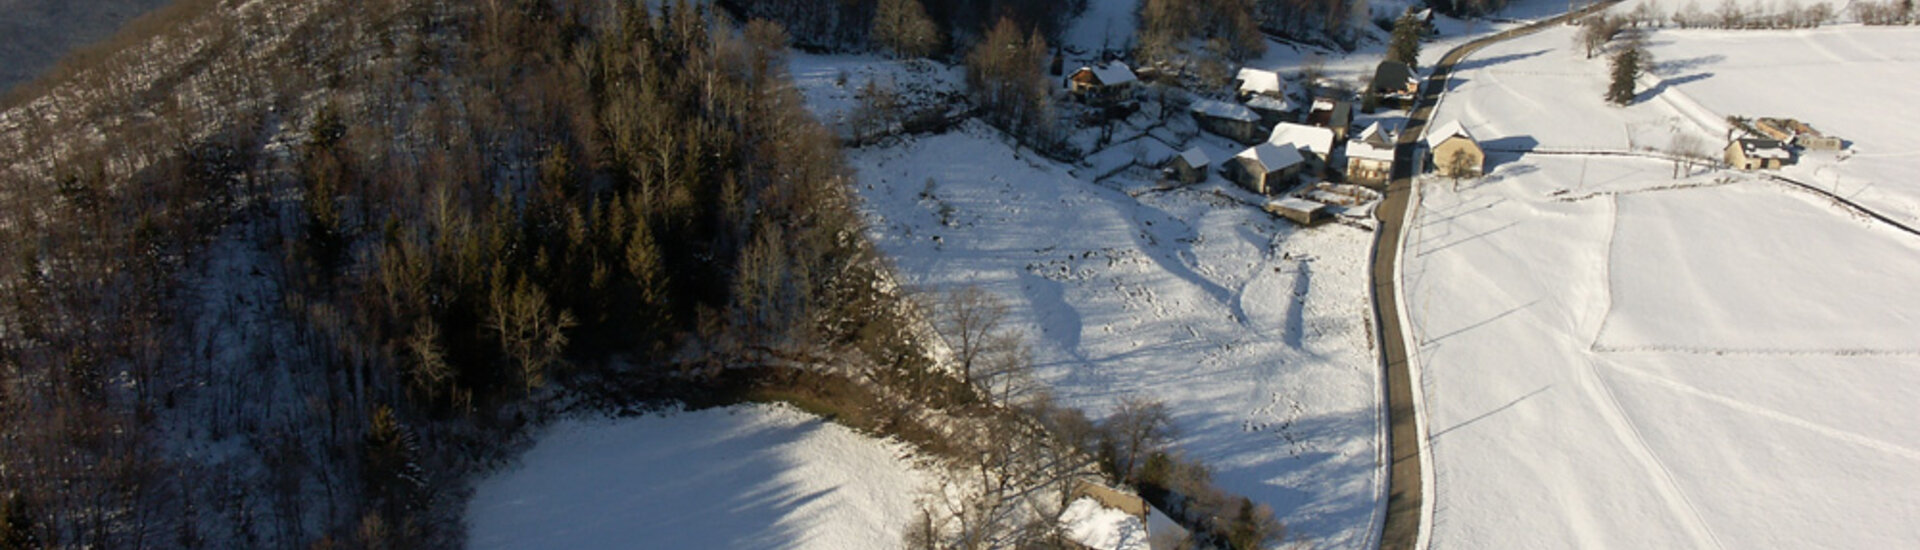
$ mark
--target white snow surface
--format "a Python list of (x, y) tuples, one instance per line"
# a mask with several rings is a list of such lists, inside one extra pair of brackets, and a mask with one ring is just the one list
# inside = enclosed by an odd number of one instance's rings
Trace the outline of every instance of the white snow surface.
[(1140, 518), (1120, 510), (1103, 506), (1091, 497), (1081, 497), (1070, 504), (1061, 514), (1060, 523), (1067, 538), (1094, 550), (1148, 550), (1149, 544), (1146, 527)]
[(1489, 176), (1476, 181), (1426, 180), (1402, 255), (1402, 293), (1427, 412), (1432, 474), (1432, 548), (1863, 548), (1911, 546), (1920, 536), (1919, 461), (1920, 347), (1911, 336), (1920, 319), (1920, 239), (1798, 188), (1733, 171), (1698, 171), (1675, 180), (1673, 164), (1659, 159), (1545, 153), (1663, 145), (1682, 131), (1703, 137), (1717, 156), (1725, 135), (1711, 124), (1721, 113), (1797, 117), (1854, 141), (1860, 152), (1847, 161), (1831, 155), (1786, 171), (1789, 176), (1841, 175), (1841, 191), (1873, 208), (1898, 209), (1914, 185), (1912, 149), (1920, 134), (1909, 121), (1914, 64), (1897, 61), (1915, 49), (1890, 49), (1920, 32), (1842, 27), (1809, 31), (1660, 31), (1651, 38), (1666, 84), (1645, 88), (1637, 103), (1621, 109), (1600, 102), (1606, 76), (1604, 59), (1586, 60), (1570, 47), (1573, 29), (1560, 28), (1490, 47), (1464, 62), (1435, 119), (1460, 121), (1491, 147)]
[(917, 509), (915, 501), (932, 476), (901, 458), (911, 452), (902, 444), (874, 439), (787, 406), (748, 405), (623, 419), (565, 420), (548, 428), (515, 467), (480, 482), (468, 506), (469, 547), (477, 549), (564, 548), (786, 548), (833, 550), (890, 549), (899, 547), (904, 529)]
[[(1000, 133), (971, 122), (950, 133), (850, 151), (872, 236), (911, 287), (937, 291), (973, 284), (1009, 302), (1011, 326), (1025, 332), (1034, 349), (1037, 375), (1063, 403), (1102, 417), (1124, 397), (1137, 395), (1164, 400), (1174, 414), (1180, 450), (1207, 461), (1222, 486), (1273, 507), (1292, 537), (1316, 547), (1366, 547), (1375, 538), (1385, 476), (1381, 468), (1380, 372), (1368, 337), (1367, 252), (1372, 232), (1339, 223), (1301, 230), (1258, 209), (1258, 198), (1219, 181), (1152, 192), (1154, 173), (1128, 171), (1092, 184), (1069, 167), (1014, 150)], [(1205, 136), (1197, 142), (1214, 158), (1229, 158), (1237, 147)]]

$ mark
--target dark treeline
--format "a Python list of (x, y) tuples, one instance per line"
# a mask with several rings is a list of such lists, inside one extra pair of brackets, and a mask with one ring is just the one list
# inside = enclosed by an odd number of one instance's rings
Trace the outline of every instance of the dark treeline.
[[(901, 303), (883, 290), (882, 267), (864, 241), (835, 139), (806, 113), (785, 72), (788, 34), (775, 23), (736, 24), (708, 7), (676, 1), (650, 13), (638, 4), (567, 0), (513, 0), (475, 4), (386, 0), (321, 3), (278, 11), (294, 28), (250, 27), (216, 1), (184, 2), (146, 33), (64, 67), (14, 103), (33, 120), (4, 140), (19, 161), (0, 173), (6, 221), (0, 228), (0, 285), (6, 289), (0, 336), (0, 485), (6, 519), (0, 539), (32, 547), (252, 546), (427, 547), (459, 544), (460, 479), (500, 456), (528, 419), (567, 400), (547, 388), (572, 385), (645, 398), (680, 398), (717, 390), (729, 366), (800, 365), (854, 357), (877, 377), (924, 378), (928, 363), (906, 344)], [(154, 52), (148, 38), (176, 31), (209, 38), (200, 50)], [(237, 448), (243, 460), (188, 456), (196, 441)], [(274, 49), (247, 52), (252, 30), (287, 38)], [(89, 131), (107, 136), (87, 146), (50, 145)], [(153, 108), (141, 98), (164, 96), (176, 107)], [(245, 264), (236, 277), (217, 274), (229, 263)], [(86, 92), (95, 80), (126, 88)], [(38, 116), (64, 109), (84, 117)]]
[(963, 48), (985, 34), (1001, 18), (1009, 18), (1019, 23), (1023, 28), (1036, 29), (1050, 42), (1056, 43), (1072, 16), (1085, 9), (1088, 0), (720, 0), (718, 4), (740, 16), (766, 19), (784, 24), (796, 38), (796, 45), (813, 49), (840, 50), (861, 50), (874, 46), (872, 35), (877, 12), (884, 4), (917, 3), (944, 36), (953, 37), (954, 48)]

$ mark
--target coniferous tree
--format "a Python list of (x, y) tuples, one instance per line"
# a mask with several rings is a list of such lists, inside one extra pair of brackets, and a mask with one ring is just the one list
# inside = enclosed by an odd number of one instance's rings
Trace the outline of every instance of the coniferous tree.
[(1387, 59), (1405, 63), (1410, 67), (1417, 68), (1421, 36), (1423, 32), (1423, 23), (1409, 12), (1396, 19), (1391, 35), (1391, 39), (1387, 52)]
[(1611, 59), (1611, 81), (1605, 97), (1608, 101), (1623, 106), (1633, 102), (1635, 95), (1635, 80), (1643, 70), (1646, 63), (1646, 53), (1642, 45), (1637, 40), (1628, 44), (1613, 55)]

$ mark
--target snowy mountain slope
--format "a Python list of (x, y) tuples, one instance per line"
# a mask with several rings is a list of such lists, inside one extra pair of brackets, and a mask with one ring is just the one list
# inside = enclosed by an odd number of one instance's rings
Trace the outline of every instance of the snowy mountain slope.
[(72, 50), (109, 37), (124, 23), (166, 3), (170, 0), (0, 0), (0, 12), (7, 15), (0, 18), (0, 93), (19, 83), (30, 80), (49, 68), (63, 56)]
[[(1915, 508), (1920, 436), (1906, 424), (1920, 412), (1913, 397), (1920, 386), (1910, 334), (1920, 292), (1903, 283), (1920, 274), (1920, 240), (1795, 188), (1737, 173), (1707, 172), (1674, 180), (1674, 165), (1656, 158), (1494, 153), (1490, 176), (1453, 189), (1447, 180), (1427, 180), (1402, 258), (1405, 297), (1426, 396), (1435, 476), (1434, 548), (1528, 547), (1743, 548), (1900, 546), (1920, 536), (1906, 516)], [(1689, 83), (1660, 86), (1629, 108), (1601, 104), (1604, 65), (1570, 52), (1571, 28), (1492, 46), (1467, 61), (1436, 120), (1461, 119), (1484, 141), (1554, 148), (1657, 146), (1680, 131), (1718, 139), (1664, 97)], [(1859, 103), (1798, 104), (1805, 119), (1845, 119)], [(1663, 32), (1653, 38), (1668, 60), (1714, 55), (1662, 42), (1684, 38)], [(1885, 72), (1856, 67), (1817, 78), (1855, 81)], [(1723, 95), (1690, 94), (1700, 105), (1719, 110)], [(1796, 78), (1790, 65), (1773, 78)]]
[(1228, 197), (1237, 191), (1216, 182), (1185, 189), (1128, 196), (1117, 188), (1144, 188), (1140, 172), (1127, 172), (1098, 185), (1083, 180), (1066, 167), (1012, 150), (998, 133), (973, 122), (952, 133), (851, 152), (873, 237), (911, 285), (939, 291), (973, 283), (1011, 302), (1014, 325), (1026, 332), (1034, 347), (1040, 377), (1064, 402), (1099, 416), (1128, 394), (1166, 400), (1183, 435), (1177, 446), (1209, 462), (1224, 487), (1273, 506), (1292, 536), (1330, 547), (1363, 547), (1373, 535), (1381, 486), (1377, 369), (1369, 343), (1365, 266), (1369, 231), (1336, 224), (1301, 230)]
[(898, 443), (877, 440), (786, 406), (750, 405), (634, 418), (565, 421), (549, 428), (513, 468), (481, 482), (468, 506), (469, 544), (472, 548), (750, 548), (895, 549), (916, 508), (915, 499), (930, 480), (927, 474), (901, 458), (910, 452)]

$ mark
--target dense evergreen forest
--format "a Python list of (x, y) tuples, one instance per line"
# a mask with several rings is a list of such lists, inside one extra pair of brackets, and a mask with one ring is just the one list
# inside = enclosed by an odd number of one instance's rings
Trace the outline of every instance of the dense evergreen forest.
[(773, 23), (734, 24), (706, 6), (674, 1), (651, 13), (635, 5), (566, 0), (313, 2), (248, 5), (188, 0), (144, 18), (111, 42), (79, 54), (7, 100), (0, 179), (0, 287), (0, 485), (7, 547), (410, 547), (458, 545), (459, 479), (508, 453), (526, 420), (558, 406), (716, 395), (727, 389), (723, 366), (784, 365), (848, 355), (890, 369), (925, 369), (900, 348), (899, 314), (854, 214), (835, 140), (805, 113), (785, 74), (788, 33)]

